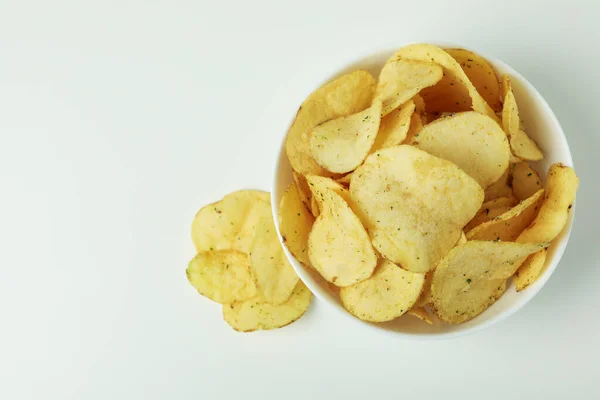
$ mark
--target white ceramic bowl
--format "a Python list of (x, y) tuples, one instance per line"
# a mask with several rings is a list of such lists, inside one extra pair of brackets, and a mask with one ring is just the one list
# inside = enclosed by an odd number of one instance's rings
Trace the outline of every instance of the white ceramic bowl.
[[(360, 324), (400, 337), (418, 339), (432, 339), (457, 337), (483, 329), (515, 313), (534, 297), (548, 280), (557, 266), (565, 250), (571, 230), (575, 207), (573, 207), (566, 226), (563, 231), (553, 242), (549, 249), (544, 273), (536, 282), (523, 292), (517, 293), (512, 284), (498, 301), (477, 317), (463, 324), (457, 325), (449, 325), (436, 321), (432, 327), (413, 317), (405, 316), (390, 322), (375, 324), (361, 321), (345, 311), (339, 298), (319, 275), (306, 268), (295, 259), (284, 246), (285, 252), (291, 264), (301, 279), (319, 300), (329, 305), (332, 311), (340, 313)], [(557, 119), (548, 104), (534, 87), (522, 76), (506, 64), (475, 49), (470, 49), (486, 58), (501, 75), (506, 74), (511, 78), (512, 86), (527, 133), (538, 143), (545, 155), (544, 160), (532, 164), (543, 180), (550, 165), (559, 161), (572, 167), (573, 163), (567, 140)], [(272, 192), (272, 210), (275, 221), (278, 220), (278, 207), (281, 197), (292, 180), (292, 170), (286, 155), (285, 146), (285, 137), (289, 126), (281, 126), (282, 144), (275, 168)], [(334, 71), (324, 71), (324, 81), (314, 83), (314, 89), (331, 80), (349, 71), (361, 68), (368, 70), (376, 77), (384, 63), (396, 49), (395, 48), (365, 56)], [(436, 43), (441, 47), (467, 48), (458, 44)], [(289, 110), (290, 125), (296, 113), (296, 108)], [(281, 241), (281, 236), (278, 228), (278, 234)]]

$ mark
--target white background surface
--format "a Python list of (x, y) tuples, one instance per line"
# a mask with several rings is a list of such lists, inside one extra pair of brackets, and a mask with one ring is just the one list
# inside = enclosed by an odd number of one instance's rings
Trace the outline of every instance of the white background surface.
[[(157, 1), (0, 1), (0, 399), (259, 399), (358, 398), (561, 398), (569, 392), (579, 398), (598, 398), (600, 242), (598, 164), (600, 145), (598, 126), (600, 6), (596, 1), (547, 2), (421, 1), (359, 2), (343, 1), (249, 2)], [(275, 159), (287, 122), (311, 87), (357, 55), (415, 40), (448, 40), (478, 48), (507, 62), (531, 81), (552, 106), (567, 135), (580, 181), (574, 230), (564, 258), (545, 288), (519, 313), (486, 331), (452, 341), (410, 342), (372, 334), (334, 314), (316, 300), (305, 317), (283, 330), (242, 335), (231, 330), (221, 319), (220, 307), (199, 296), (185, 279), (185, 267), (193, 252), (188, 227), (197, 208), (239, 188), (269, 189)]]

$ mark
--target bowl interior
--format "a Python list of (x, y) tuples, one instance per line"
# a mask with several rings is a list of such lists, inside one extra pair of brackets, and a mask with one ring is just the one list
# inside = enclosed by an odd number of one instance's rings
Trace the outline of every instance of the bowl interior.
[[(338, 296), (317, 273), (306, 268), (295, 259), (283, 245), (285, 252), (292, 265), (302, 280), (319, 299), (331, 306), (334, 311), (340, 312), (359, 323), (399, 336), (404, 336), (422, 339), (447, 337), (463, 335), (488, 326), (514, 313), (528, 302), (545, 284), (556, 267), (565, 249), (571, 229), (574, 212), (573, 208), (566, 226), (563, 231), (553, 242), (549, 249), (544, 273), (533, 285), (521, 293), (517, 293), (511, 283), (504, 295), (494, 304), (484, 312), (472, 320), (460, 325), (447, 325), (436, 320), (432, 327), (415, 318), (407, 316), (383, 324), (374, 324), (361, 321), (345, 311)], [(545, 154), (544, 160), (530, 164), (540, 173), (543, 180), (550, 165), (557, 162), (561, 162), (569, 166), (573, 165), (569, 148), (562, 129), (550, 107), (538, 92), (528, 81), (506, 64), (476, 50), (472, 50), (488, 59), (500, 75), (508, 75), (511, 79), (513, 90), (519, 106), (520, 115), (526, 130), (530, 137), (536, 141)], [(278, 221), (278, 207), (282, 195), (292, 180), (292, 169), (285, 152), (285, 130), (280, 153), (276, 164), (272, 195), (273, 216)], [(314, 89), (344, 73), (357, 69), (366, 69), (376, 77), (385, 62), (393, 53), (395, 48), (363, 57), (336, 72), (327, 80), (316, 83)], [(466, 47), (453, 44), (438, 44), (444, 47)], [(297, 110), (290, 110), (291, 123)], [(277, 227), (280, 240), (281, 236)]]

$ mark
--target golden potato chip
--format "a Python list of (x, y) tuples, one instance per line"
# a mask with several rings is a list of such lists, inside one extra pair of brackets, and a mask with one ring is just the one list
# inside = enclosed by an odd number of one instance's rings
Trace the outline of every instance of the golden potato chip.
[(485, 310), (501, 296), (505, 289), (505, 279), (494, 278), (496, 272), (500, 269), (506, 270), (508, 265), (514, 267), (520, 259), (539, 250), (548, 244), (525, 244), (502, 242), (470, 241), (465, 244), (453, 248), (440, 262), (434, 272), (431, 289), (434, 309), (439, 318), (446, 322), (454, 324), (464, 322), (473, 318)]
[(411, 122), (411, 117), (415, 109), (415, 103), (411, 100), (407, 100), (400, 108), (396, 109), (381, 119), (378, 133), (374, 143), (371, 149), (371, 152), (384, 148), (401, 144), (405, 139), (409, 130)]
[(537, 172), (530, 167), (526, 162), (519, 162), (515, 164), (513, 171), (513, 177), (512, 186), (514, 195), (520, 200), (523, 200), (529, 197), (539, 190), (543, 188), (542, 182)]
[(544, 242), (548, 242), (552, 240), (561, 232), (567, 221), (569, 212), (575, 199), (576, 192), (579, 184), (579, 180), (572, 168), (559, 163), (552, 165), (549, 170), (546, 183), (547, 189), (540, 210), (535, 219), (518, 237), (517, 241), (523, 243)]
[(463, 229), (467, 232), (480, 225), (493, 219), (510, 210), (513, 207), (507, 206), (495, 208), (485, 208), (479, 211), (475, 216)]
[(335, 191), (327, 189), (323, 194), (320, 204), (321, 213), (315, 222), (309, 235), (308, 244), (308, 252), (311, 263), (324, 279), (341, 287), (348, 286), (364, 280), (371, 276), (377, 264), (377, 257), (364, 227), (345, 201)]
[(306, 181), (305, 177), (301, 175), (294, 171), (292, 171), (293, 178), (297, 188), (299, 196), (302, 202), (308, 210), (311, 210), (311, 192)]
[(274, 304), (280, 304), (284, 302), (288, 299), (299, 279), (284, 253), (278, 238), (272, 216), (269, 216), (262, 219), (258, 224), (252, 245), (250, 251), (250, 264), (253, 277), (260, 294), (266, 302)]
[[(421, 308), (431, 303), (432, 299), (431, 294), (431, 284), (433, 277), (433, 270), (427, 272), (424, 276), (424, 280), (423, 289), (418, 299), (414, 304), (413, 308)], [(462, 239), (462, 234), (461, 237)], [(465, 240), (466, 242), (466, 237)]]
[[(529, 198), (523, 201), (513, 208), (489, 221), (477, 226), (471, 230), (467, 232), (467, 240), (504, 241), (514, 242), (518, 236), (524, 231), (537, 216), (544, 199), (544, 189), (541, 189)], [(534, 242), (542, 242), (540, 239)]]
[(485, 189), (500, 178), (508, 166), (510, 150), (506, 136), (501, 127), (492, 119), (476, 112), (464, 112), (440, 119), (428, 124), (419, 132), (418, 138), (412, 142), (419, 148), (435, 156), (445, 159), (454, 163), (472, 177)]
[(256, 295), (256, 288), (251, 273), (248, 255), (237, 250), (224, 250), (206, 251), (198, 253), (189, 264), (186, 270), (186, 274), (190, 283), (196, 288), (199, 293), (218, 303), (225, 304), (231, 303), (235, 301), (243, 301), (251, 298)]
[(502, 175), (496, 182), (492, 183), (489, 187), (485, 189), (485, 195), (484, 200), (485, 202), (496, 199), (502, 197), (512, 196), (512, 172), (509, 166)]
[(537, 161), (543, 159), (543, 154), (538, 146), (525, 132), (521, 127), (521, 123), (517, 104), (511, 86), (510, 80), (507, 76), (503, 76), (503, 84), (505, 93), (504, 104), (502, 112), (502, 123), (503, 127), (510, 139), (510, 145), (513, 153), (521, 159)]
[(311, 212), (315, 219), (319, 214), (320, 213), (317, 201), (314, 197), (311, 197), (311, 201), (310, 208)]
[(478, 92), (486, 101), (495, 112), (501, 111), (502, 107), (502, 89), (496, 72), (487, 60), (475, 53), (464, 49), (445, 49), (446, 52), (459, 63), (462, 69)]
[(269, 193), (252, 190), (242, 190), (229, 194), (219, 201), (208, 205), (198, 211), (192, 224), (192, 239), (198, 252), (225, 249), (236, 249), (247, 253), (253, 239), (255, 226), (263, 216), (271, 215)]
[(423, 124), (422, 119), (418, 114), (413, 113), (411, 117), (410, 125), (405, 140), (401, 144), (412, 144), (419, 133), (423, 128)]
[(377, 322), (383, 322), (392, 320), (404, 314), (414, 305), (422, 291), (424, 282), (424, 274), (414, 273), (405, 270), (387, 260), (383, 259), (371, 277), (358, 283), (340, 289), (340, 297), (343, 305), (349, 312), (364, 321)]
[(484, 202), (480, 210), (491, 209), (505, 207), (512, 207), (516, 206), (519, 202), (517, 198), (511, 195), (507, 195), (509, 196), (496, 198), (495, 199)]
[[(473, 110), (479, 113), (487, 115), (492, 118), (496, 119), (495, 113), (481, 95), (477, 91), (457, 61), (452, 58), (449, 54), (442, 49), (436, 46), (428, 44), (412, 44), (402, 48), (395, 53), (388, 62), (399, 60), (414, 60), (434, 63), (439, 65), (443, 68), (446, 79), (441, 80), (446, 81), (448, 86), (447, 89), (464, 87), (471, 98), (471, 106)], [(437, 110), (433, 108), (430, 109), (430, 105), (433, 106), (426, 96), (426, 91), (423, 91), (422, 95), (425, 101), (428, 112), (443, 111), (465, 111), (461, 108), (456, 110), (448, 109), (443, 109)], [(438, 93), (445, 93), (448, 97), (450, 90), (438, 91)], [(441, 98), (445, 97), (442, 94)]]
[(350, 192), (354, 210), (367, 228), (375, 248), (386, 258), (412, 272), (425, 272), (432, 268), (457, 242), (461, 234), (463, 226), (470, 221), (482, 204), (483, 191), (476, 181), (451, 162), (438, 158), (411, 146), (402, 145), (383, 149), (370, 155), (365, 161), (353, 174), (350, 185)]
[(463, 230), (461, 233), (461, 235), (457, 243), (457, 245), (459, 245), (463, 244), (467, 242), (467, 238)]
[(296, 286), (289, 298), (284, 303), (277, 305), (264, 302), (260, 297), (256, 297), (250, 300), (223, 305), (223, 318), (235, 331), (248, 332), (259, 330), (266, 330), (278, 328), (288, 325), (297, 320), (305, 313), (309, 306), (312, 298), (312, 294), (304, 284), (300, 281)]
[(517, 293), (525, 289), (535, 282), (542, 272), (545, 266), (545, 262), (547, 253), (547, 249), (544, 249), (529, 256), (523, 264), (518, 269), (513, 277), (513, 282), (515, 285)]
[(422, 307), (418, 308), (413, 308), (406, 313), (417, 318), (425, 322), (430, 325), (434, 325), (432, 319), (426, 309)]
[(413, 111), (421, 116), (422, 116), (427, 113), (426, 112), (426, 106), (424, 101), (422, 97), (418, 94), (416, 94), (412, 99), (415, 105), (415, 110)]
[(351, 172), (338, 179), (335, 181), (346, 187), (348, 187), (350, 183), (350, 182), (353, 172)]
[(351, 171), (361, 164), (371, 149), (379, 130), (381, 109), (381, 101), (375, 100), (370, 107), (360, 112), (347, 116), (343, 116), (323, 123), (314, 128), (310, 134), (310, 153), (313, 158), (320, 166), (333, 173), (346, 173)]
[(279, 223), (281, 236), (284, 243), (297, 260), (306, 266), (310, 266), (308, 254), (308, 235), (313, 225), (314, 219), (303, 204), (301, 200), (296, 186), (292, 182), (281, 199), (279, 209)]
[(307, 182), (318, 206), (321, 207), (322, 203), (325, 199), (327, 189), (335, 192), (350, 206), (350, 195), (348, 189), (343, 186), (339, 183), (329, 178), (313, 175), (307, 175)]
[(388, 61), (381, 70), (376, 90), (375, 98), (380, 99), (383, 104), (381, 116), (385, 116), (419, 93), (424, 88), (436, 84), (442, 77), (443, 73), (441, 67), (427, 60), (423, 61), (397, 59)]
[(353, 114), (366, 108), (371, 104), (376, 84), (374, 77), (368, 72), (363, 70), (358, 70), (340, 77), (316, 90), (305, 100), (299, 109), (295, 119), (288, 132), (286, 142), (286, 152), (293, 169), (302, 175), (312, 174), (326, 176), (333, 175), (324, 169), (315, 162), (310, 153), (309, 134), (313, 128), (322, 123), (345, 115)]

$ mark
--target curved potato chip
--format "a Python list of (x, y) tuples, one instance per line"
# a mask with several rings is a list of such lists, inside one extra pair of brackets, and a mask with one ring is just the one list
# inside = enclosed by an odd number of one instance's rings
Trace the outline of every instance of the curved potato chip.
[(427, 60), (423, 61), (396, 59), (394, 60), (388, 60), (380, 72), (379, 80), (376, 89), (375, 98), (380, 99), (383, 103), (381, 116), (385, 116), (419, 93), (423, 88), (431, 86), (435, 84), (442, 78), (443, 72), (441, 67)]
[(515, 164), (513, 171), (513, 177), (512, 186), (514, 195), (520, 200), (523, 200), (529, 197), (539, 190), (543, 188), (542, 182), (537, 172), (530, 167), (526, 162), (519, 162)]
[(575, 199), (576, 192), (579, 184), (579, 180), (573, 169), (562, 164), (558, 163), (551, 166), (548, 172), (545, 197), (536, 218), (519, 236), (516, 240), (521, 243), (542, 242), (548, 242), (554, 239), (561, 232), (567, 221), (569, 212)]
[(475, 216), (463, 229), (468, 232), (474, 228), (499, 216), (510, 210), (513, 207), (507, 206), (495, 208), (485, 208), (479, 211)]
[(319, 214), (320, 213), (317, 201), (314, 197), (311, 197), (311, 201), (310, 208), (311, 212), (315, 219)]
[(279, 221), (280, 231), (283, 242), (298, 261), (306, 266), (310, 266), (307, 249), (308, 247), (308, 236), (313, 224), (314, 219), (303, 204), (300, 198), (296, 185), (291, 183), (284, 194), (280, 201), (279, 212)]
[(309, 306), (312, 298), (312, 294), (304, 284), (300, 281), (296, 286), (289, 298), (284, 303), (277, 305), (266, 303), (258, 297), (246, 301), (223, 305), (223, 318), (235, 331), (248, 332), (259, 330), (268, 330), (283, 327), (296, 321), (305, 313)]
[(307, 175), (307, 182), (318, 206), (321, 207), (326, 195), (326, 190), (331, 190), (338, 194), (349, 206), (350, 204), (350, 195), (348, 189), (347, 189), (339, 183), (329, 178), (313, 175)]
[(416, 94), (412, 99), (415, 105), (415, 110), (413, 111), (421, 116), (422, 116), (426, 114), (426, 106), (424, 101), (422, 97), (418, 94)]
[(520, 117), (517, 104), (511, 86), (510, 80), (507, 76), (503, 76), (503, 85), (505, 93), (504, 104), (502, 112), (502, 123), (503, 127), (510, 139), (510, 145), (513, 153), (521, 159), (537, 161), (543, 159), (543, 154), (538, 146), (524, 131), (521, 127)]
[(345, 308), (352, 314), (364, 321), (377, 322), (383, 322), (392, 320), (404, 314), (414, 305), (422, 291), (424, 282), (424, 274), (412, 273), (401, 268), (387, 260), (383, 259), (371, 277), (361, 282), (340, 289), (340, 298)]
[(333, 175), (316, 163), (310, 153), (309, 134), (313, 128), (322, 123), (345, 115), (353, 114), (366, 108), (371, 103), (376, 83), (374, 78), (368, 71), (358, 70), (340, 77), (316, 90), (305, 100), (299, 109), (295, 119), (288, 132), (286, 140), (286, 152), (293, 169), (302, 175), (311, 174), (327, 176)]
[(413, 308), (406, 313), (417, 318), (425, 322), (430, 325), (433, 325), (433, 322), (429, 314), (425, 308), (422, 307), (418, 308)]
[(370, 151), (379, 130), (381, 107), (381, 101), (375, 100), (370, 107), (360, 112), (347, 116), (343, 116), (323, 123), (314, 128), (310, 134), (310, 152), (312, 157), (320, 166), (333, 173), (346, 173), (351, 171), (361, 164)]
[(192, 239), (198, 252), (213, 250), (230, 249), (236, 249), (247, 253), (254, 237), (254, 228), (262, 217), (271, 214), (269, 193), (252, 190), (241, 190), (227, 195), (220, 201), (207, 205), (198, 211), (192, 224)]
[(288, 299), (299, 279), (284, 253), (278, 238), (272, 216), (264, 218), (258, 223), (254, 239), (249, 254), (251, 263), (250, 264), (253, 278), (259, 291), (266, 302), (274, 304), (280, 304), (284, 302)]
[(510, 150), (506, 136), (501, 127), (492, 119), (484, 115), (474, 112), (464, 112), (440, 119), (425, 126), (419, 133), (418, 139), (413, 142), (417, 147), (433, 155), (447, 160), (456, 164), (479, 183), (485, 189), (500, 178), (508, 167)]
[(482, 57), (475, 53), (464, 49), (445, 49), (446, 52), (459, 63), (462, 69), (478, 92), (496, 113), (502, 110), (502, 102), (501, 98), (502, 92), (500, 83), (496, 72), (489, 62)]
[(310, 210), (311, 202), (311, 192), (309, 187), (304, 176), (299, 174), (295, 171), (292, 171), (293, 178), (298, 191), (299, 196), (303, 204)]
[(423, 125), (422, 118), (418, 115), (413, 113), (411, 117), (410, 125), (405, 140), (401, 144), (412, 144), (419, 133), (423, 129)]
[[(428, 44), (412, 44), (399, 49), (388, 62), (402, 59), (436, 63), (442, 67), (447, 78), (441, 81), (448, 81), (448, 87), (464, 87), (468, 93), (471, 100), (471, 106), (473, 110), (479, 113), (487, 115), (492, 118), (496, 119), (495, 113), (484, 99), (477, 91), (463, 70), (458, 62), (442, 49), (436, 46)], [(440, 110), (430, 109), (430, 103), (426, 96), (426, 91), (423, 91), (422, 95), (425, 101), (428, 112), (443, 111), (453, 111), (455, 110), (445, 109)], [(457, 111), (464, 111), (464, 109), (458, 109)], [(443, 91), (447, 96), (448, 91)]]
[(371, 152), (384, 148), (401, 144), (405, 139), (409, 130), (411, 122), (411, 117), (415, 109), (415, 103), (411, 100), (407, 100), (400, 108), (396, 109), (381, 119), (379, 129), (374, 143), (371, 149)]
[(248, 255), (237, 250), (217, 250), (215, 251), (207, 251), (198, 253), (190, 262), (186, 270), (186, 274), (190, 283), (195, 287), (200, 294), (216, 302), (223, 304), (227, 304), (236, 301), (243, 301), (251, 298), (256, 295), (256, 287), (251, 275), (250, 266)]
[(311, 263), (324, 279), (340, 287), (351, 285), (366, 279), (372, 275), (377, 263), (377, 257), (366, 232), (359, 220), (342, 197), (332, 190), (326, 190), (320, 204), (321, 213), (315, 222), (309, 235), (308, 244), (308, 252)]
[(351, 172), (338, 179), (335, 181), (347, 187), (349, 186), (350, 182), (353, 172)]
[(459, 245), (463, 244), (467, 242), (467, 238), (463, 230), (461, 233), (461, 235), (457, 243), (457, 245)]
[[(467, 232), (467, 240), (507, 241), (512, 243), (531, 223), (537, 216), (544, 199), (544, 189), (541, 189), (529, 198), (523, 201), (508, 211), (498, 216), (493, 219), (478, 226)], [(534, 242), (542, 242), (542, 240), (537, 240)]]
[(479, 184), (454, 164), (448, 161), (438, 158), (411, 146), (402, 145), (381, 150), (369, 156), (353, 175), (350, 186), (351, 199), (358, 216), (368, 229), (374, 247), (386, 258), (412, 272), (425, 272), (432, 268), (457, 242), (461, 234), (463, 226), (473, 217), (482, 204), (483, 192)]
[(417, 308), (424, 307), (431, 303), (432, 299), (431, 294), (431, 284), (433, 277), (433, 270), (426, 272), (424, 276), (424, 280), (423, 289), (418, 299), (414, 304), (413, 308)]
[(545, 262), (547, 253), (547, 248), (540, 251), (529, 256), (523, 264), (518, 269), (513, 277), (513, 282), (515, 285), (517, 293), (524, 290), (537, 280), (537, 279), (541, 274), (545, 266)]
[(512, 196), (512, 172), (510, 166), (496, 182), (492, 183), (489, 187), (485, 189), (485, 195), (484, 200), (485, 202), (496, 199), (502, 197)]
[(496, 279), (494, 274), (510, 265), (514, 267), (520, 259), (539, 250), (543, 246), (548, 245), (510, 243), (504, 242), (470, 241), (465, 244), (455, 247), (441, 260), (434, 272), (431, 289), (434, 309), (439, 318), (446, 322), (454, 324), (464, 322), (473, 318), (485, 310), (501, 296), (505, 289), (505, 279)]
[(509, 195), (510, 196), (495, 198), (495, 199), (484, 202), (480, 210), (497, 208), (506, 207), (513, 207), (517, 205), (519, 201), (515, 196)]

